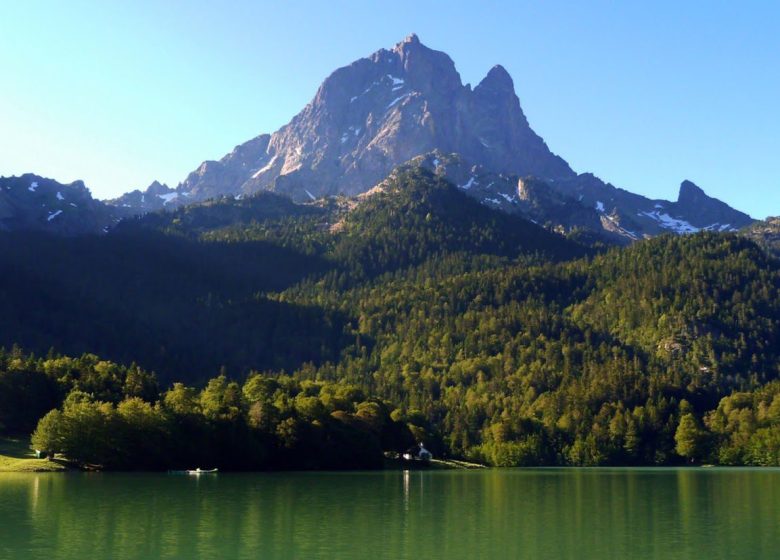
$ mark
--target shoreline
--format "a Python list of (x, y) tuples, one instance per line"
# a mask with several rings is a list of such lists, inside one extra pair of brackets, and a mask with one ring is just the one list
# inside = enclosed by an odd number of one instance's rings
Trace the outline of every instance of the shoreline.
[(49, 472), (63, 472), (71, 470), (63, 463), (45, 458), (36, 458), (32, 450), (29, 445), (29, 439), (10, 438), (0, 438), (0, 473)]
[[(0, 438), (0, 475), (8, 473), (62, 473), (85, 472), (128, 473), (147, 473), (162, 474), (171, 473), (170, 469), (160, 470), (105, 470), (97, 468), (80, 467), (69, 462), (63, 458), (36, 458), (27, 441), (19, 438)], [(386, 458), (382, 468), (374, 469), (375, 472), (386, 471), (466, 470), (475, 470), (501, 468), (457, 459), (434, 459), (423, 461)], [(554, 466), (508, 467), (522, 469), (649, 469), (659, 470), (668, 469), (749, 469), (770, 470), (778, 467), (741, 465), (688, 464), (690, 465), (638, 465), (624, 466), (616, 465), (594, 466)], [(365, 469), (319, 470), (306, 470), (294, 469), (245, 471), (239, 470), (224, 470), (220, 469), (220, 473), (267, 473), (290, 472), (348, 472)]]

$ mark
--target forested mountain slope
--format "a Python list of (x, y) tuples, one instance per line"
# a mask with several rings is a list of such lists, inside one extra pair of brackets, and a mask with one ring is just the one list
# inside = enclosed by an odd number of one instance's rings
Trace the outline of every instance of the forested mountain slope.
[[(345, 342), (349, 316), (331, 313), (316, 306), (268, 299), (267, 293), (278, 291), (307, 278), (333, 278), (346, 285), (453, 252), (477, 255), (569, 257), (585, 253), (582, 248), (527, 222), (484, 208), (426, 172), (414, 172), (398, 180), (393, 190), (366, 201), (353, 211), (292, 203), (289, 199), (268, 193), (244, 200), (227, 199), (130, 220), (106, 236), (61, 237), (28, 233), (10, 233), (0, 237), (0, 344), (20, 343), (26, 349), (45, 352), (51, 347), (70, 354), (93, 352), (125, 364), (134, 361), (159, 373), (164, 380), (201, 380), (224, 365), (237, 376), (253, 369), (295, 369), (305, 362), (336, 361)], [(344, 228), (334, 233), (328, 224), (341, 220)]]
[[(756, 246), (732, 235), (701, 234), (682, 238), (664, 237), (586, 261), (540, 266), (485, 264), (476, 269), (449, 262), (430, 263), (421, 269), (334, 296), (328, 304), (339, 311), (359, 310), (361, 335), (375, 341), (374, 346), (309, 375), (366, 383), (372, 390), (440, 422), (448, 448), (499, 463), (601, 464), (665, 463), (676, 459), (674, 438), (680, 415), (691, 411), (700, 419), (734, 390), (752, 390), (778, 377), (780, 357), (777, 341), (780, 324), (780, 271)], [(284, 292), (284, 300), (323, 300), (324, 294), (316, 287), (303, 284)]]
[[(341, 424), (357, 426), (360, 413), (377, 421), (373, 433), (405, 427), (439, 454), (454, 454), (501, 465), (560, 464), (673, 464), (688, 460), (740, 464), (778, 464), (780, 455), (780, 264), (747, 238), (723, 232), (660, 237), (597, 255), (518, 217), (487, 209), (428, 171), (404, 170), (356, 203), (345, 199), (298, 205), (272, 194), (261, 200), (222, 200), (129, 221), (108, 236), (63, 238), (7, 234), (1, 237), (0, 342), (42, 354), (49, 348), (72, 355), (93, 352), (131, 368), (156, 371), (164, 389), (174, 380), (201, 387), (224, 366), (226, 375), (243, 382), (252, 369), (263, 390), (231, 385), (229, 379), (212, 381), (217, 404), (180, 386), (181, 407), (152, 390), (148, 400), (161, 400), (162, 424), (193, 408), (206, 427), (227, 421), (226, 430), (250, 430), (233, 442), (272, 441), (269, 450), (306, 432), (309, 421), (340, 434)], [(112, 406), (135, 394), (118, 388), (104, 397), (90, 386), (66, 385), (114, 403), (95, 417), (109, 422)], [(66, 401), (61, 414), (78, 416), (84, 398)], [(407, 439), (394, 434), (380, 437), (383, 449), (394, 449)], [(306, 465), (303, 455), (277, 464)], [(272, 465), (257, 458), (240, 466)], [(29, 367), (58, 377), (44, 364)], [(46, 402), (62, 403), (62, 390)], [(317, 447), (298, 448), (305, 455)]]
[(204, 242), (151, 232), (117, 233), (106, 236), (68, 238), (16, 234), (0, 236), (0, 310), (0, 336), (4, 345), (18, 344), (41, 353), (52, 347), (72, 355), (90, 351), (123, 363), (137, 362), (160, 373), (165, 382), (174, 379), (202, 380), (223, 365), (237, 373), (253, 368), (293, 368), (308, 360), (335, 359), (342, 344), (342, 318), (325, 316), (321, 310), (268, 300), (260, 294), (266, 290), (280, 289), (328, 266), (319, 259), (260, 241), (241, 243)]

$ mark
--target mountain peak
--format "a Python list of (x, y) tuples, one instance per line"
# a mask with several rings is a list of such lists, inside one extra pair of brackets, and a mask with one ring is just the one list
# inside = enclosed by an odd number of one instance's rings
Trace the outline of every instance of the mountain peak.
[(690, 221), (693, 225), (699, 228), (725, 230), (718, 228), (737, 229), (753, 222), (752, 218), (748, 215), (733, 209), (725, 203), (708, 195), (692, 181), (686, 180), (681, 183), (677, 202), (674, 206), (678, 213), (687, 214), (696, 217)]
[(421, 44), (418, 36), (416, 33), (412, 33), (403, 39), (402, 43), (409, 44)]
[(418, 36), (414, 33), (412, 33), (399, 42), (393, 47), (392, 52), (398, 53), (402, 55), (405, 53), (422, 51), (423, 50), (427, 51), (432, 50), (421, 42)]
[(172, 190), (166, 184), (161, 184), (158, 180), (154, 180), (147, 188), (146, 191), (148, 194), (155, 195), (166, 194)]
[(488, 73), (478, 86), (495, 90), (501, 90), (514, 92), (514, 86), (512, 78), (504, 67), (499, 64), (492, 67)]
[(421, 43), (416, 34), (411, 34), (395, 46), (393, 50), (401, 59), (402, 72), (409, 80), (411, 86), (420, 91), (428, 93), (433, 91), (448, 92), (453, 92), (463, 88), (460, 76), (456, 69), (453, 61), (446, 53), (432, 49)]
[[(515, 95), (512, 78), (502, 66), (494, 66), (475, 90), (464, 85), (452, 59), (445, 53), (423, 45), (415, 33), (388, 49), (382, 49), (336, 70), (326, 78), (311, 102), (286, 125), (271, 135), (263, 135), (235, 149), (233, 153), (193, 172), (177, 190), (190, 195), (189, 202), (221, 194), (253, 193), (259, 190), (273, 190), (303, 201), (333, 194), (356, 195), (373, 187), (397, 166), (415, 157), (438, 149), (445, 153), (457, 153), (496, 172), (539, 176), (545, 178), (570, 178), (575, 174), (563, 160), (551, 152), (542, 139), (532, 131)], [(181, 197), (174, 204), (185, 203)]]
[(700, 201), (710, 199), (710, 198), (704, 191), (693, 182), (688, 180), (685, 180), (681, 183), (678, 198), (678, 203), (687, 204), (694, 204)]

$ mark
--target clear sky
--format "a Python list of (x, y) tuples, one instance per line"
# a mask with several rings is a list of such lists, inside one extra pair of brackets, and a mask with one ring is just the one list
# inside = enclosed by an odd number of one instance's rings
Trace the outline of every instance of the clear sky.
[(780, 213), (780, 1), (541, 2), (373, 1), (151, 1), (113, 2), (0, 0), (0, 176), (33, 172), (63, 181), (83, 179), (97, 197), (108, 198), (158, 179), (174, 186), (205, 159), (218, 159), (239, 143), (283, 125), (312, 98), (319, 84), (333, 70), (416, 32), (424, 44), (450, 54), (464, 81), (476, 84), (495, 63), (503, 64), (514, 78), (516, 89), (532, 127), (579, 172), (591, 171), (611, 183), (649, 196), (676, 199), (680, 181), (690, 179), (715, 196), (757, 217)]

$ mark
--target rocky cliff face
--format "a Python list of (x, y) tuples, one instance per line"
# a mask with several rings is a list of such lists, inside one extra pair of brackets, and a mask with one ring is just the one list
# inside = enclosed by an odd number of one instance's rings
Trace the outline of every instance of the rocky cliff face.
[(649, 199), (612, 186), (589, 174), (576, 174), (531, 128), (521, 108), (511, 77), (502, 66), (494, 66), (475, 88), (463, 84), (450, 56), (424, 46), (414, 34), (389, 50), (382, 49), (332, 73), (323, 83), (312, 100), (292, 121), (271, 135), (263, 134), (239, 146), (219, 161), (206, 161), (175, 189), (161, 191), (155, 184), (144, 192), (135, 191), (115, 201), (121, 208), (138, 212), (167, 208), (220, 196), (239, 196), (265, 190), (286, 194), (298, 202), (336, 194), (355, 195), (365, 192), (383, 180), (395, 168), (410, 161), (433, 168), (489, 206), (523, 215), (560, 231), (586, 228), (608, 237), (629, 241), (669, 231), (683, 233), (707, 229), (736, 229), (750, 223), (751, 218), (706, 195), (692, 183), (684, 182), (678, 202)]

